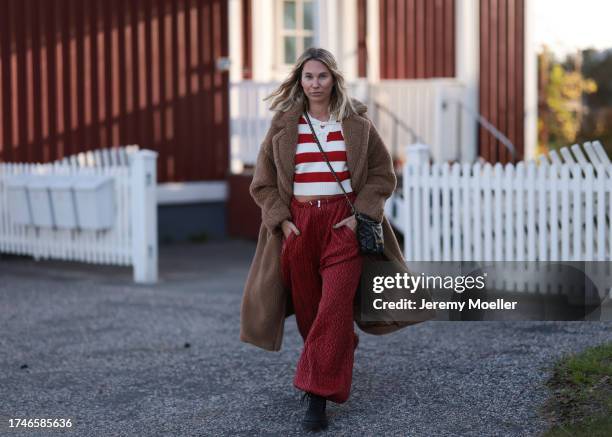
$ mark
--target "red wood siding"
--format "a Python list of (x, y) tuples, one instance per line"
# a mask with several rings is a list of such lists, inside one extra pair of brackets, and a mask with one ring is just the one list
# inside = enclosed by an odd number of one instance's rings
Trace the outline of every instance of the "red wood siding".
[(253, 177), (252, 172), (244, 172), (240, 174), (229, 174), (227, 180), (228, 187), (227, 216), (227, 231), (229, 236), (257, 240), (261, 223), (261, 210), (255, 203), (249, 192), (249, 188)]
[(380, 0), (380, 79), (402, 79), (448, 77), (455, 77), (455, 0)]
[(131, 144), (158, 151), (158, 175), (160, 181), (210, 180), (224, 178), (228, 168), (229, 121), (228, 98), (228, 72), (216, 71), (215, 59), (228, 55), (227, 2), (222, 0), (145, 0), (128, 2), (119, 0), (3, 0), (0, 16), (0, 161), (29, 162), (47, 162), (86, 150)]
[(242, 0), (242, 51), (243, 73), (243, 79), (249, 80), (252, 79), (252, 49), (251, 45), (252, 41), (252, 23), (251, 0)]
[[(517, 159), (521, 159), (524, 152), (524, 0), (480, 0), (480, 69), (479, 104), (481, 114), (510, 139), (517, 151)], [(511, 162), (511, 155), (504, 146), (487, 131), (479, 128), (479, 154), (490, 162)]]
[(367, 0), (357, 0), (357, 37), (358, 77), (364, 78), (367, 77), (367, 4)]

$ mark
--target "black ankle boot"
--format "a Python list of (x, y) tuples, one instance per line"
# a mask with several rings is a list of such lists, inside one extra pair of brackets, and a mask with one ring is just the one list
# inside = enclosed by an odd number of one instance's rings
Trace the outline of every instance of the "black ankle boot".
[(307, 430), (314, 431), (327, 428), (328, 423), (325, 411), (326, 407), (326, 398), (310, 393), (306, 392), (302, 398), (302, 403), (305, 397), (309, 397), (309, 404), (302, 421), (303, 428)]

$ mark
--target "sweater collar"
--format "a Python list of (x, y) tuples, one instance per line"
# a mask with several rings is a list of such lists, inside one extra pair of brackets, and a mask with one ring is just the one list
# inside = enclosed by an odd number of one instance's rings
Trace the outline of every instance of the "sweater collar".
[[(285, 112), (282, 118), (285, 123), (299, 123), (299, 117), (303, 114), (304, 110), (302, 104), (296, 102)], [(351, 97), (351, 101), (358, 115), (364, 114), (367, 110), (367, 105), (366, 105), (357, 99)], [(354, 117), (354, 115), (348, 118)]]

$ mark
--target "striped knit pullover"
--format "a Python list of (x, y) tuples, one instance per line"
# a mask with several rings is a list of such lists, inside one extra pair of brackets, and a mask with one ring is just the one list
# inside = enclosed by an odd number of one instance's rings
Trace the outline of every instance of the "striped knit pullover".
[[(299, 121), (298, 132), (298, 140), (295, 158), (295, 168), (293, 186), (293, 195), (331, 195), (342, 194), (342, 190), (336, 181), (316, 143), (309, 125), (305, 117), (301, 116)], [(320, 143), (328, 158), (330, 163), (347, 193), (352, 191), (349, 171), (347, 165), (346, 149), (340, 121), (330, 119), (326, 122), (322, 122), (308, 114)]]

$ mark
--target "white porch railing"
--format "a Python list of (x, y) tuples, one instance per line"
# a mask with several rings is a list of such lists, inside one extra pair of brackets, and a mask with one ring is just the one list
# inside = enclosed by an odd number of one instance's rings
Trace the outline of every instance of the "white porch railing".
[(242, 172), (245, 166), (254, 166), (259, 148), (269, 127), (273, 114), (268, 108), (268, 102), (264, 102), (263, 98), (270, 94), (279, 84), (274, 82), (267, 83), (247, 81), (243, 81), (230, 84), (230, 167), (233, 174)]
[[(422, 140), (432, 145), (432, 153), (435, 160), (442, 161), (460, 158), (459, 137), (460, 110), (457, 105), (445, 105), (444, 101), (463, 100), (463, 87), (454, 79), (421, 79), (417, 80), (385, 80), (375, 84), (360, 82), (349, 83), (350, 94), (364, 100), (369, 106), (368, 115), (373, 118), (382, 137), (389, 149), (397, 150), (399, 157), (403, 158), (405, 146), (414, 142), (414, 138), (407, 132), (398, 128), (389, 117), (377, 113), (372, 102), (375, 101), (390, 110), (415, 131)], [(240, 173), (245, 166), (255, 165), (258, 150), (268, 128), (273, 114), (268, 108), (268, 102), (264, 102), (263, 98), (271, 93), (279, 84), (275, 82), (264, 83), (249, 81), (243, 81), (230, 84), (231, 144), (231, 168), (234, 173)]]
[[(61, 161), (46, 164), (24, 163), (0, 163), (0, 252), (33, 256), (35, 260), (54, 258), (98, 264), (133, 265), (135, 282), (150, 283), (157, 281), (158, 267), (156, 176), (156, 161), (157, 153), (149, 150), (138, 150), (137, 145), (119, 148), (97, 150), (72, 156)], [(107, 230), (69, 229), (16, 224), (11, 215), (12, 206), (8, 192), (8, 183), (16, 174), (34, 178), (41, 176), (76, 176), (101, 175), (108, 176), (113, 180), (114, 194), (114, 224)]]
[[(460, 159), (460, 108), (454, 104), (443, 104), (447, 101), (463, 101), (464, 88), (456, 79), (417, 79), (413, 80), (384, 80), (369, 86), (369, 99), (382, 105), (401, 118), (402, 122), (412, 128), (419, 137), (419, 141), (431, 146), (430, 154), (435, 162), (453, 161)], [(405, 146), (414, 143), (415, 139), (410, 133), (400, 129), (394, 132), (395, 126), (389, 117), (374, 115), (377, 128), (386, 144), (390, 147), (394, 144), (398, 147), (398, 155), (401, 160), (405, 162)]]

